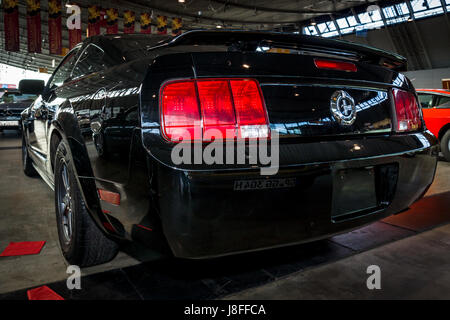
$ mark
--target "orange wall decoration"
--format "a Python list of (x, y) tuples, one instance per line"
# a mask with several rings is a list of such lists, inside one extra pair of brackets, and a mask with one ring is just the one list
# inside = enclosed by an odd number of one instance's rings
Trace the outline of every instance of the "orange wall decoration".
[(96, 5), (92, 5), (88, 7), (88, 36), (92, 36), (101, 34), (100, 33), (100, 7)]
[(118, 9), (112, 8), (110, 8), (106, 10), (107, 20), (106, 24), (107, 24), (106, 28), (107, 34), (117, 34), (118, 32)]
[(157, 28), (158, 34), (167, 34), (167, 17), (165, 16), (158, 15), (157, 18)]
[(125, 10), (123, 14), (124, 20), (124, 33), (134, 33), (135, 31), (135, 12), (129, 10)]
[(26, 8), (27, 14), (27, 28), (28, 48), (28, 52), (33, 53), (35, 52), (40, 54), (41, 50), (42, 37), (41, 32), (41, 16), (40, 0), (27, 0), (27, 4)]
[(49, 0), (48, 5), (49, 6), (48, 11), (48, 23), (49, 45), (49, 50), (50, 54), (54, 54), (59, 55), (62, 53), (62, 28), (61, 21), (62, 17), (61, 4), (61, 0)]
[(182, 19), (180, 18), (173, 18), (172, 21), (172, 35), (176, 36), (181, 34), (182, 23)]
[(5, 40), (5, 50), (10, 51), (20, 51), (19, 24), (18, 0), (4, 0), (3, 3), (4, 20)]
[(140, 18), (140, 32), (143, 33), (150, 34), (151, 32), (151, 17), (149, 13), (141, 13)]

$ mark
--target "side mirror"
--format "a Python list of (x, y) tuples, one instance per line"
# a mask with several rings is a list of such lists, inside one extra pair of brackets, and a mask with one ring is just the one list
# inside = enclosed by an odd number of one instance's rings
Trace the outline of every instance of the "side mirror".
[(36, 94), (38, 95), (42, 93), (44, 89), (45, 85), (45, 84), (44, 80), (24, 79), (19, 81), (19, 91), (24, 94)]

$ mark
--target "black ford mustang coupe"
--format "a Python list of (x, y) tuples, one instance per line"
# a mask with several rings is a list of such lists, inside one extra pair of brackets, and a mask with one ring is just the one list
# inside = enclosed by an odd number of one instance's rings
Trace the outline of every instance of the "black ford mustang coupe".
[[(150, 35), (111, 35), (90, 37), (69, 52), (45, 86), (40, 88), (31, 80), (23, 80), (20, 87), (23, 92), (39, 93), (39, 97), (22, 113), (23, 135), (23, 167), (26, 175), (39, 174), (55, 192), (56, 218), (62, 252), (69, 263), (86, 266), (102, 263), (114, 258), (120, 242), (137, 241), (153, 251), (166, 246), (174, 256), (185, 258), (205, 258), (306, 242), (350, 230), (404, 210), (424, 195), (434, 178), (438, 149), (436, 139), (425, 127), (415, 91), (410, 81), (401, 73), (407, 66), (403, 57), (373, 48), (341, 41), (292, 34), (236, 31), (191, 31), (176, 37)], [(267, 166), (251, 149), (252, 141), (264, 141), (271, 147), (271, 158), (277, 160), (275, 172), (263, 171)], [(226, 147), (226, 152), (213, 151), (216, 162), (204, 159), (189, 161), (197, 149), (203, 157), (212, 143)], [(220, 156), (240, 154), (245, 161), (220, 161)], [(182, 152), (174, 159), (174, 149), (183, 145)]]

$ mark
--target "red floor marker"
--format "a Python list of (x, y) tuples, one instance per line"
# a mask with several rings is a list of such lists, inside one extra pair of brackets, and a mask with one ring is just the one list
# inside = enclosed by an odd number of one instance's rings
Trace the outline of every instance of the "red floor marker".
[(40, 287), (32, 289), (27, 291), (27, 295), (29, 300), (64, 300), (64, 298), (63, 298), (51, 289), (45, 285)]
[(150, 228), (139, 224), (137, 226), (141, 228), (149, 231), (154, 231)]
[(41, 250), (45, 243), (45, 241), (37, 241), (33, 242), (10, 242), (10, 243), (6, 249), (0, 254), (0, 257), (15, 256), (28, 255), (39, 254)]

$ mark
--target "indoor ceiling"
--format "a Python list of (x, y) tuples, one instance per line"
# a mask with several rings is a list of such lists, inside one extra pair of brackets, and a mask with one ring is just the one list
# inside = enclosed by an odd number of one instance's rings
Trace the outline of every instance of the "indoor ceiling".
[[(183, 30), (189, 30), (199, 28), (224, 28), (258, 30), (282, 30), (288, 26), (290, 31), (300, 30), (300, 25), (316, 16), (328, 15), (357, 6), (368, 5), (376, 1), (358, 0), (258, 0), (185, 0), (184, 4), (176, 0), (133, 0), (127, 1), (111, 0), (107, 1), (78, 0), (74, 1), (82, 7), (82, 22), (83, 38), (87, 27), (87, 7), (94, 3), (105, 8), (110, 7), (119, 9), (119, 30), (122, 30), (122, 10), (134, 10), (136, 14), (136, 21), (138, 22), (139, 13), (146, 12), (153, 14), (152, 24), (155, 24), (157, 14), (166, 15), (169, 19), (173, 17), (181, 17), (183, 21)], [(47, 68), (50, 73), (63, 57), (48, 54), (48, 38), (47, 34), (48, 26), (47, 22), (48, 0), (41, 0), (41, 16), (43, 45), (41, 54), (27, 53), (26, 22), (26, 0), (19, 0), (21, 47), (20, 52), (8, 52), (4, 50), (4, 26), (2, 20), (0, 24), (0, 62), (11, 65), (28, 69)], [(68, 47), (68, 31), (64, 28), (65, 18), (69, 15), (64, 12), (66, 1), (63, 0), (63, 47)]]

